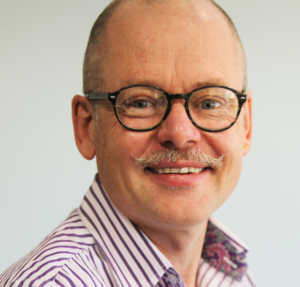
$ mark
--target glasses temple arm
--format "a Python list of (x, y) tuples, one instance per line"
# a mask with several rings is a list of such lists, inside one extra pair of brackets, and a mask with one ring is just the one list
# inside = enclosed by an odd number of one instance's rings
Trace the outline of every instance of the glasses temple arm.
[(108, 99), (110, 98), (110, 94), (109, 93), (93, 92), (91, 93), (89, 93), (85, 94), (85, 97), (90, 100), (97, 100)]

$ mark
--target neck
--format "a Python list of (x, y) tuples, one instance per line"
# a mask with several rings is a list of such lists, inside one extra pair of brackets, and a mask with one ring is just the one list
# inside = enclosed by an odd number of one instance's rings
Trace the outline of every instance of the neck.
[(197, 273), (201, 259), (201, 256), (206, 233), (207, 221), (206, 221), (198, 225), (180, 230), (163, 230), (144, 227), (140, 227), (143, 231), (169, 260), (173, 265), (175, 269), (179, 274), (187, 287), (192, 287), (196, 286)]

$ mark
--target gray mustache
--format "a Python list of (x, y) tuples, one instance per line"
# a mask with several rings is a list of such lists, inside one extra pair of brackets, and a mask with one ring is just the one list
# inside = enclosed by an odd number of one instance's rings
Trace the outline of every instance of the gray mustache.
[(165, 151), (156, 152), (146, 156), (142, 156), (135, 159), (138, 164), (144, 167), (148, 167), (149, 166), (158, 164), (162, 162), (175, 162), (181, 160), (185, 160), (203, 164), (212, 168), (215, 168), (220, 166), (223, 160), (224, 156), (221, 156), (216, 158), (202, 152), (198, 150), (192, 150), (181, 152), (174, 150), (163, 150)]

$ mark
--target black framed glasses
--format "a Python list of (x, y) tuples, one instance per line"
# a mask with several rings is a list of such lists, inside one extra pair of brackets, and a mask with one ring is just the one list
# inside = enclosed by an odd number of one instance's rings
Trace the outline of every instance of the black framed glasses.
[(171, 109), (173, 99), (185, 99), (185, 109), (188, 116), (192, 123), (199, 129), (209, 132), (220, 132), (230, 128), (237, 121), (242, 107), (247, 99), (247, 95), (225, 86), (203, 86), (185, 94), (170, 94), (159, 88), (147, 85), (131, 85), (114, 92), (109, 93), (101, 92), (93, 92), (85, 95), (88, 100), (99, 100), (108, 99), (112, 103), (115, 115), (121, 125), (130, 131), (143, 132), (152, 130), (159, 126), (167, 117)]

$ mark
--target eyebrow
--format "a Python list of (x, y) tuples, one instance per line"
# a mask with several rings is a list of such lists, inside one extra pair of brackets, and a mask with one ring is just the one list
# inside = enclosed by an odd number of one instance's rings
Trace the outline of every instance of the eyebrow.
[(216, 78), (214, 79), (213, 79), (206, 81), (199, 81), (195, 83), (192, 87), (192, 90), (206, 86), (226, 86), (229, 84), (226, 84), (223, 80)]

